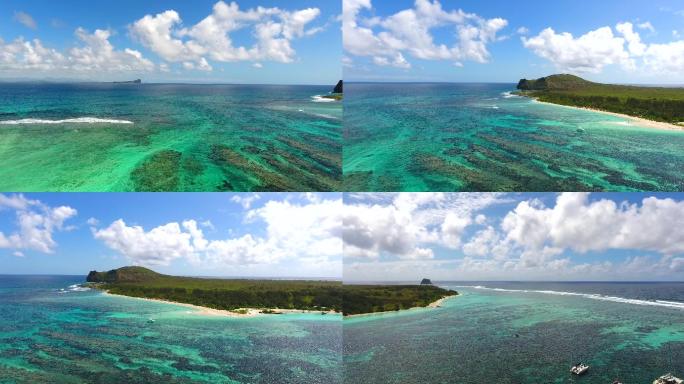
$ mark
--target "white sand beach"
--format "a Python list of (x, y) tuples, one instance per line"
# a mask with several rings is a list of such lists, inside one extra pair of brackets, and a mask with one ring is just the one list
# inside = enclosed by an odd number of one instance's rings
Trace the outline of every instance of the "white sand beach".
[(684, 121), (678, 125), (662, 122), (655, 121), (618, 113), (583, 107), (569, 106), (541, 101), (534, 99), (538, 103), (569, 108), (584, 110), (601, 113), (625, 119), (627, 120), (626, 126), (631, 126), (669, 130), (681, 131), (684, 130)]
[(428, 308), (432, 309), (436, 308), (440, 308), (443, 303), (447, 300), (453, 298), (460, 296), (458, 295), (454, 295), (452, 296), (448, 296), (435, 301), (429, 304), (425, 307), (413, 307), (408, 309), (404, 309), (397, 311), (387, 311), (367, 313), (357, 314), (345, 316), (345, 318), (349, 318), (371, 316), (383, 314), (403, 312)]
[(314, 314), (319, 314), (323, 313), (328, 314), (338, 314), (334, 311), (317, 311), (290, 309), (277, 309), (279, 308), (269, 309), (271, 313), (261, 313), (265, 309), (247, 308), (242, 308), (237, 311), (222, 310), (194, 305), (192, 304), (176, 302), (166, 300), (150, 298), (145, 298), (122, 295), (114, 294), (103, 290), (103, 294), (134, 299), (170, 304), (186, 307), (193, 310), (193, 311), (187, 313), (204, 316), (240, 317), (251, 317), (263, 315), (294, 314), (298, 313), (303, 314), (309, 313)]

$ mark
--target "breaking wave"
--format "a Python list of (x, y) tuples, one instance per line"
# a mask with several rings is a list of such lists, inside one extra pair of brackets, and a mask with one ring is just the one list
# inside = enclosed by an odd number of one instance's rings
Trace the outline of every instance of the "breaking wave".
[(494, 291), (501, 292), (534, 293), (562, 296), (569, 296), (582, 297), (594, 300), (606, 301), (637, 305), (664, 307), (684, 310), (684, 302), (669, 301), (663, 300), (649, 300), (633, 299), (614, 296), (609, 296), (597, 294), (572, 292), (545, 290), (518, 290), (514, 289), (492, 288), (477, 285), (479, 286), (457, 286), (460, 287)]
[(331, 102), (335, 102), (338, 100), (323, 97), (322, 95), (315, 95), (310, 98), (312, 98), (312, 102), (319, 102), (326, 103)]
[(86, 291), (90, 290), (90, 288), (81, 286), (80, 284), (73, 284), (66, 288), (62, 288), (58, 290), (58, 293), (79, 292)]
[(12, 125), (35, 124), (65, 124), (69, 123), (88, 124), (106, 123), (107, 124), (135, 124), (132, 122), (127, 120), (107, 119), (98, 118), (90, 117), (81, 117), (79, 118), (75, 118), (58, 120), (36, 119), (29, 118), (25, 119), (15, 120), (10, 120), (0, 121), (0, 125)]

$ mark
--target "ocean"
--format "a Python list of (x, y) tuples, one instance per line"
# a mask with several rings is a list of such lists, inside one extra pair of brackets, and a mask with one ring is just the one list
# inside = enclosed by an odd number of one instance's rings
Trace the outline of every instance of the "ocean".
[(330, 191), (339, 190), (341, 185), (341, 132), (342, 102), (328, 102), (318, 96), (331, 92), (332, 86), (133, 84), (2, 84), (0, 91), (0, 191), (93, 191), (97, 192), (114, 191)]
[[(669, 372), (684, 376), (684, 283), (541, 283), (445, 282), (437, 285), (459, 291), (461, 295), (445, 301), (441, 308), (412, 310), (395, 313), (364, 316), (344, 320), (343, 343), (346, 383), (509, 383), (513, 384), (542, 383), (611, 383), (617, 378), (624, 383), (650, 383), (659, 376)], [(580, 361), (590, 365), (589, 373), (581, 377), (570, 375), (569, 368)]]
[(229, 318), (193, 315), (188, 308), (171, 304), (149, 302), (132, 298), (109, 296), (97, 291), (77, 287), (85, 281), (85, 276), (0, 276), (0, 383), (117, 383), (341, 383), (341, 316), (308, 314), (273, 315), (250, 318)]
[(345, 190), (352, 191), (656, 191), (684, 191), (684, 132), (642, 127), (632, 124), (626, 119), (596, 112), (545, 104), (511, 94), (516, 84), (407, 84), (345, 83), (343, 171)]

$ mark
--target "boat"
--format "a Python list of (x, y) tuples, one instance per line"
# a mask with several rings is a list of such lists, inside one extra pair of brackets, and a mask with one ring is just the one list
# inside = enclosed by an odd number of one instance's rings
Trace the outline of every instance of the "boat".
[(155, 321), (155, 320), (150, 318), (147, 322), (150, 323), (154, 323)]
[(684, 383), (684, 379), (683, 379), (676, 377), (670, 373), (664, 375), (653, 381), (653, 384), (682, 384)]
[(570, 372), (577, 375), (581, 375), (587, 372), (590, 366), (583, 363), (577, 363), (571, 367)]

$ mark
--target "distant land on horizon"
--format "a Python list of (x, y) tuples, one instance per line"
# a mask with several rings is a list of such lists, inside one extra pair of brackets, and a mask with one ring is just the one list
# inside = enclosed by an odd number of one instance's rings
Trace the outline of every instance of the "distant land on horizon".
[(143, 79), (137, 79), (130, 81), (101, 81), (78, 79), (42, 79), (20, 78), (0, 78), (0, 84), (89, 84), (127, 84), (164, 85), (242, 85), (275, 86), (306, 86), (317, 87), (322, 86), (334, 88), (336, 81), (332, 81), (326, 84), (322, 84), (306, 83), (302, 84), (298, 83), (246, 83), (236, 82), (196, 81), (183, 81), (179, 80), (171, 81), (146, 81)]

